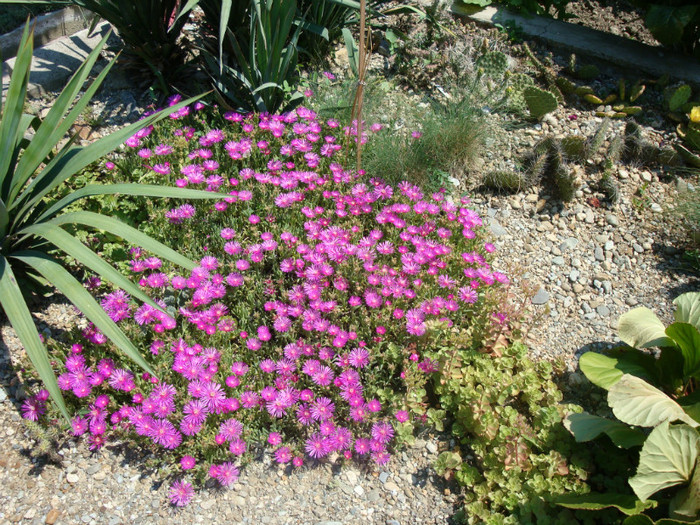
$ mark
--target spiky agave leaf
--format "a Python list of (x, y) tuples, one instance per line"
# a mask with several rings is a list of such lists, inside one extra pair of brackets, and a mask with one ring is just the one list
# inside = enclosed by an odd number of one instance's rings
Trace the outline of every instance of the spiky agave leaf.
[[(123, 352), (140, 366), (150, 371), (148, 364), (133, 345), (78, 282), (50, 254), (55, 251), (63, 251), (105, 278), (153, 306), (159, 307), (135, 285), (61, 227), (65, 224), (85, 224), (117, 234), (177, 264), (192, 268), (193, 262), (145, 235), (113, 218), (87, 212), (64, 213), (67, 206), (79, 199), (92, 195), (121, 193), (125, 194), (182, 198), (224, 198), (225, 195), (193, 190), (132, 184), (94, 185), (83, 188), (56, 201), (51, 200), (51, 193), (82, 169), (116, 148), (137, 131), (164, 118), (201, 97), (195, 97), (141, 120), (87, 146), (75, 147), (71, 140), (56, 153), (52, 153), (85, 107), (114, 63), (108, 65), (78, 99), (79, 94), (107, 38), (105, 37), (76, 72), (54, 104), (43, 122), (31, 115), (23, 114), (33, 49), (33, 35), (28, 23), (24, 30), (5, 101), (0, 110), (0, 304), (24, 346), (35, 369), (64, 416), (68, 414), (45, 348), (41, 342), (23, 293), (37, 286), (51, 285), (64, 294)], [(36, 131), (30, 139), (25, 138), (25, 133), (31, 127)]]

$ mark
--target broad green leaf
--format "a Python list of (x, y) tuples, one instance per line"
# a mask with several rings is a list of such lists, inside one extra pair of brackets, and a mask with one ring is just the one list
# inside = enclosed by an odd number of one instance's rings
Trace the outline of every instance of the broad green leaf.
[(695, 429), (686, 425), (677, 425), (671, 426), (668, 422), (664, 422), (653, 430), (648, 437), (640, 453), (640, 460), (636, 475), (628, 481), (638, 498), (645, 500), (660, 490), (690, 481), (700, 450), (700, 437)]
[(197, 266), (193, 261), (175, 251), (136, 229), (114, 218), (91, 212), (83, 211), (63, 214), (49, 222), (56, 225), (67, 224), (81, 224), (105, 231), (121, 237), (131, 243), (142, 247), (158, 256), (191, 270)]
[(122, 331), (109, 317), (104, 310), (78, 280), (71, 275), (58, 263), (54, 261), (48, 256), (39, 252), (17, 252), (12, 257), (24, 262), (36, 270), (49, 282), (53, 285), (75, 305), (95, 326), (133, 361), (146, 371), (154, 375), (154, 372), (136, 348)]
[(621, 340), (630, 346), (637, 348), (646, 348), (660, 346), (669, 346), (674, 344), (665, 334), (665, 328), (663, 324), (651, 310), (645, 307), (640, 307), (627, 312), (620, 317), (618, 324), (618, 333)]
[(677, 322), (670, 325), (666, 330), (666, 334), (675, 341), (682, 353), (683, 357), (683, 376), (686, 378), (700, 376), (700, 333), (694, 325), (683, 322)]
[(698, 9), (698, 5), (673, 6), (651, 3), (645, 17), (645, 23), (647, 27), (657, 40), (665, 45), (671, 45), (676, 44), (681, 41), (685, 28), (693, 19)]
[(619, 380), (625, 373), (648, 379), (652, 379), (653, 377), (649, 370), (652, 366), (654, 362), (653, 357), (645, 355), (638, 351), (631, 351), (633, 352), (617, 353), (613, 357), (593, 352), (587, 352), (580, 357), (579, 364), (581, 370), (591, 382), (598, 386), (607, 390)]
[(697, 517), (700, 510), (700, 456), (696, 461), (694, 469), (694, 473), (687, 487), (678, 491), (674, 498), (670, 502), (669, 508), (671, 516), (680, 518), (684, 520)]
[(49, 361), (47, 350), (41, 342), (40, 337), (30, 312), (23, 297), (10, 265), (5, 257), (0, 257), (0, 303), (17, 335), (24, 346), (28, 356), (42, 381), (64, 417), (69, 421), (70, 417), (66, 407), (54, 373)]
[(603, 494), (597, 493), (590, 493), (588, 494), (566, 494), (558, 496), (553, 500), (556, 504), (568, 508), (586, 510), (600, 510), (606, 508), (615, 508), (629, 516), (635, 515), (657, 506), (657, 502), (651, 500), (644, 502), (640, 501), (636, 496), (629, 494), (625, 494), (607, 493)]
[(646, 435), (640, 430), (633, 429), (622, 423), (601, 417), (586, 413), (579, 413), (575, 414), (570, 414), (564, 421), (564, 425), (574, 436), (577, 442), (585, 442), (593, 440), (603, 433), (607, 435), (613, 442), (616, 446), (627, 449), (636, 446), (641, 446), (646, 438)]
[(676, 311), (674, 313), (675, 320), (678, 322), (687, 323), (691, 324), (700, 330), (700, 292), (688, 292), (677, 297), (673, 302), (676, 307)]
[(646, 515), (640, 514), (630, 516), (624, 520), (623, 525), (654, 525), (654, 521)]
[(646, 427), (654, 427), (664, 422), (682, 421), (692, 426), (700, 425), (686, 414), (681, 406), (663, 392), (637, 377), (626, 373), (608, 391), (608, 403), (616, 417), (621, 421), (630, 425)]

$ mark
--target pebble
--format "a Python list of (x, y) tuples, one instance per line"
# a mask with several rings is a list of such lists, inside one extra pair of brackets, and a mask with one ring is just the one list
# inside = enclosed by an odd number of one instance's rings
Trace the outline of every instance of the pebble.
[(544, 304), (549, 301), (550, 297), (548, 292), (543, 288), (539, 288), (539, 289), (532, 299), (532, 304), (536, 305), (540, 305)]
[(605, 218), (607, 223), (612, 226), (616, 227), (620, 224), (619, 223), (618, 217), (612, 214), (606, 214)]

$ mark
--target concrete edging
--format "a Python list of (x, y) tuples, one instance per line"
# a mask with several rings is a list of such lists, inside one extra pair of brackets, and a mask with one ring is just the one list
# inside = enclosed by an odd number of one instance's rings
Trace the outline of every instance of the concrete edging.
[(527, 36), (540, 39), (552, 46), (602, 60), (626, 68), (660, 76), (667, 74), (672, 78), (695, 84), (700, 85), (700, 63), (692, 57), (686, 56), (658, 47), (654, 47), (628, 39), (575, 24), (537, 16), (526, 17), (501, 8), (491, 6), (479, 10), (471, 9), (455, 1), (452, 5), (452, 13), (483, 25), (492, 26), (513, 23), (520, 27)]
[[(36, 49), (52, 41), (64, 36), (68, 36), (78, 32), (88, 27), (88, 23), (80, 7), (70, 6), (55, 12), (37, 16), (34, 37), (34, 45)], [(16, 56), (17, 51), (23, 31), (23, 26), (5, 34), (0, 36), (0, 48), (3, 60), (7, 60)]]

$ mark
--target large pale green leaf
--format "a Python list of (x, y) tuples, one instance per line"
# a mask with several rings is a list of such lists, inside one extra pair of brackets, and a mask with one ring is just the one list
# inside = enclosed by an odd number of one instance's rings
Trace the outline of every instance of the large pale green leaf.
[(109, 217), (91, 212), (84, 211), (63, 214), (49, 222), (57, 225), (68, 224), (80, 224), (85, 225), (108, 232), (121, 237), (131, 243), (142, 247), (156, 255), (191, 270), (197, 266), (196, 263), (147, 235), (115, 218)]
[(669, 506), (671, 516), (680, 518), (684, 520), (696, 518), (700, 512), (700, 457), (697, 458), (693, 475), (687, 487), (678, 491), (676, 495), (672, 500)]
[(688, 292), (677, 297), (673, 302), (676, 307), (674, 315), (676, 321), (691, 324), (700, 330), (700, 292)]
[(636, 475), (629, 480), (629, 484), (640, 499), (645, 500), (658, 491), (689, 481), (693, 473), (700, 451), (700, 437), (695, 429), (686, 425), (670, 425), (666, 421), (655, 428), (648, 437), (640, 453), (640, 460)]
[(61, 412), (68, 421), (70, 417), (58, 386), (56, 377), (50, 364), (47, 351), (41, 342), (40, 337), (30, 312), (26, 304), (10, 265), (5, 257), (0, 256), (0, 303), (17, 335), (24, 346), (28, 356), (49, 393)]
[(646, 437), (642, 431), (632, 428), (620, 422), (586, 413), (570, 414), (564, 421), (564, 425), (574, 436), (577, 442), (585, 442), (593, 440), (603, 433), (607, 435), (616, 446), (623, 448), (629, 448), (642, 445)]
[(663, 392), (637, 377), (625, 373), (608, 391), (608, 403), (616, 417), (621, 421), (630, 425), (646, 427), (654, 427), (664, 422), (682, 421), (692, 426), (698, 426), (697, 422), (687, 415), (681, 406)]
[(670, 346), (674, 343), (665, 335), (665, 328), (663, 324), (651, 310), (645, 307), (640, 307), (627, 312), (620, 317), (618, 324), (618, 333), (621, 340), (630, 346), (637, 348), (646, 348), (660, 346)]
[(641, 353), (637, 351), (618, 353), (613, 356), (609, 356), (593, 352), (587, 352), (582, 355), (579, 361), (579, 365), (582, 371), (591, 382), (598, 386), (607, 390), (619, 380), (625, 373), (649, 379), (653, 377), (650, 371), (654, 363), (653, 357)]
[(154, 375), (154, 372), (133, 344), (116, 324), (109, 317), (104, 310), (78, 280), (71, 275), (58, 263), (54, 261), (48, 256), (39, 252), (17, 252), (12, 257), (24, 262), (33, 268), (54, 286), (84, 314), (95, 326), (133, 361), (146, 371)]
[(647, 27), (657, 40), (665, 45), (671, 45), (676, 44), (681, 41), (686, 26), (691, 23), (698, 9), (698, 5), (684, 5), (679, 6), (665, 5), (661, 2), (650, 5), (645, 17), (645, 23)]
[(657, 502), (651, 500), (644, 502), (640, 501), (636, 496), (629, 494), (605, 493), (606, 494), (594, 493), (587, 494), (566, 494), (558, 496), (554, 499), (555, 504), (568, 508), (586, 510), (601, 510), (605, 508), (615, 508), (629, 516), (641, 513), (646, 510), (657, 506)]
[(677, 322), (672, 324), (666, 329), (666, 333), (670, 338), (674, 340), (680, 349), (683, 356), (683, 376), (686, 378), (700, 376), (700, 333), (694, 325), (684, 322)]

